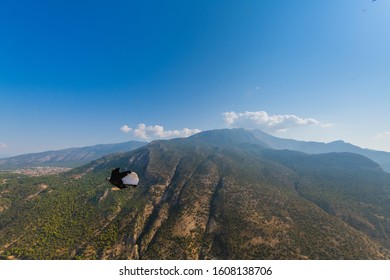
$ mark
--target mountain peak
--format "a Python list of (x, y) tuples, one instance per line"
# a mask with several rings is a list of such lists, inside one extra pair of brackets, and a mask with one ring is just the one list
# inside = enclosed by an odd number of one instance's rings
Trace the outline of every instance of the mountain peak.
[(231, 129), (221, 129), (204, 131), (187, 138), (191, 141), (195, 141), (201, 143), (205, 143), (214, 145), (219, 146), (236, 145), (243, 144), (255, 144), (261, 146), (265, 148), (270, 148), (267, 144), (263, 142), (251, 132), (245, 129), (241, 128), (235, 128)]
[[(0, 231), (0, 259), (9, 257), (25, 259), (37, 258), (128, 259), (388, 259), (390, 255), (388, 209), (390, 176), (379, 169), (371, 168), (369, 160), (357, 155), (335, 153), (320, 155), (312, 155), (295, 151), (266, 149), (261, 146), (262, 141), (251, 132), (241, 129), (207, 131), (185, 138), (156, 141), (130, 152), (105, 156), (61, 176), (53, 178), (21, 178), (0, 174), (1, 194), (7, 194), (0, 202), (0, 223), (4, 224)], [(105, 180), (112, 168), (119, 167), (135, 171), (141, 179), (138, 188), (114, 191)]]

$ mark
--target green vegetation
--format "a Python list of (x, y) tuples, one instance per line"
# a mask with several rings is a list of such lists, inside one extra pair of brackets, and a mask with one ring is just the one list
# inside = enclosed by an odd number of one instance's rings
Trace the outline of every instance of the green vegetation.
[[(360, 156), (345, 154), (310, 155), (288, 151), (276, 151), (257, 145), (251, 137), (247, 137), (240, 132), (237, 142), (234, 134), (220, 136), (212, 133), (212, 141), (207, 142), (207, 135), (201, 135), (194, 138), (158, 141), (132, 152), (107, 156), (63, 174), (40, 177), (31, 177), (0, 172), (0, 258), (7, 259), (247, 259), (390, 259), (390, 219), (390, 175), (384, 172), (374, 163)], [(136, 170), (141, 178), (141, 186), (118, 191), (104, 180), (115, 166)]]

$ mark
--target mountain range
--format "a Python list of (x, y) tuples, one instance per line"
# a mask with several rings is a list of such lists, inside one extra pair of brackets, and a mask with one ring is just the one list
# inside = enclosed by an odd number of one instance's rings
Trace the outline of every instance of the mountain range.
[(10, 169), (42, 166), (59, 167), (77, 167), (108, 154), (124, 152), (136, 149), (146, 144), (146, 142), (134, 141), (129, 141), (129, 142), (114, 144), (101, 144), (93, 146), (81, 147), (52, 151), (48, 151), (37, 153), (26, 154), (17, 156), (0, 159), (0, 170), (5, 169), (10, 170)]
[[(262, 132), (239, 129), (205, 131), (187, 138), (155, 141), (129, 152), (106, 155), (63, 174), (43, 177), (30, 177), (8, 173), (0, 173), (0, 259), (18, 259), (390, 259), (390, 175), (377, 163), (367, 157), (355, 153), (339, 152), (312, 154), (276, 147)], [(118, 190), (104, 180), (114, 167), (136, 171), (141, 179), (138, 187)]]
[(278, 138), (268, 134), (260, 130), (252, 130), (251, 132), (255, 135), (257, 139), (268, 145), (270, 148), (279, 150), (282, 149), (294, 150), (311, 154), (316, 154), (336, 152), (346, 152), (359, 154), (369, 158), (374, 161), (381, 165), (381, 166), (385, 171), (390, 172), (390, 152), (379, 151), (370, 149), (364, 149), (341, 140), (335, 141), (328, 143), (317, 142), (311, 141), (300, 141), (289, 139)]
[[(129, 142), (113, 144), (102, 144), (98, 145), (52, 151), (48, 151), (37, 153), (26, 154), (12, 157), (0, 158), (0, 169), (9, 169), (35, 167), (39, 166), (62, 167), (77, 167), (109, 154), (130, 151), (138, 148), (147, 144), (147, 142), (137, 141), (129, 141)], [(318, 154), (336, 152), (348, 152), (362, 155), (376, 162), (386, 171), (390, 173), (390, 153), (388, 152), (365, 149), (340, 140), (328, 143), (309, 141), (300, 141), (291, 139), (279, 138), (266, 133), (260, 130), (245, 130), (251, 134), (251, 142), (258, 144), (271, 149), (282, 150), (291, 150), (298, 151), (310, 154)], [(229, 140), (223, 139), (220, 143)]]

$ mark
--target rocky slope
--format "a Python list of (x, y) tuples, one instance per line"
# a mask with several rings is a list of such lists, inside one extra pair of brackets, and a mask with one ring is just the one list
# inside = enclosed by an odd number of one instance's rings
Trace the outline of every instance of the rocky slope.
[[(0, 216), (0, 256), (6, 258), (71, 259), (75, 258), (96, 259), (389, 259), (390, 213), (390, 175), (384, 172), (379, 165), (364, 157), (349, 153), (318, 155), (310, 155), (297, 152), (271, 150), (241, 129), (204, 132), (189, 138), (155, 142), (129, 153), (106, 156), (61, 176), (35, 179), (26, 184), (25, 178), (4, 178), (0, 190), (0, 202), (4, 206)], [(104, 180), (112, 168), (118, 166), (136, 171), (142, 179), (139, 187), (119, 191), (107, 184)]]

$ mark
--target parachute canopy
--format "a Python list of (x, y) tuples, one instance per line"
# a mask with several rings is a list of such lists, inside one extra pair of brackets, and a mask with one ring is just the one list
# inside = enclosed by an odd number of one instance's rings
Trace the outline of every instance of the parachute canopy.
[(112, 184), (121, 189), (126, 188), (130, 186), (136, 187), (138, 185), (139, 181), (138, 175), (134, 172), (133, 171), (129, 171), (119, 172), (120, 168), (116, 168), (112, 170), (111, 174), (112, 175), (106, 179)]
[(135, 172), (131, 172), (131, 173), (122, 178), (122, 181), (124, 185), (137, 186), (139, 182), (139, 180), (138, 176)]

